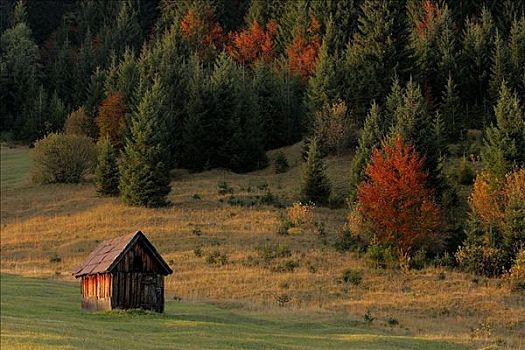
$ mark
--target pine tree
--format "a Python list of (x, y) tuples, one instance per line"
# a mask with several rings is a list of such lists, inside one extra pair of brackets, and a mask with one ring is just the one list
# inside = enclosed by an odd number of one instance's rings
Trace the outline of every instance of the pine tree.
[(352, 108), (360, 123), (364, 120), (371, 100), (375, 100), (382, 104), (394, 78), (402, 69), (401, 64), (406, 64), (406, 37), (404, 27), (404, 14), (403, 7), (398, 1), (386, 0), (366, 0), (361, 7), (361, 14), (358, 21), (359, 28), (346, 52), (346, 72), (347, 80), (344, 88), (345, 92), (345, 99)]
[(169, 160), (167, 152), (165, 129), (166, 118), (164, 111), (165, 96), (161, 84), (157, 79), (151, 88), (142, 97), (136, 111), (132, 114), (130, 136), (126, 141), (120, 166), (120, 180), (119, 187), (124, 203), (135, 206), (156, 207), (163, 206), (168, 203), (166, 198), (170, 191), (170, 180), (168, 164)]
[(461, 56), (461, 66), (464, 68), (461, 80), (462, 84), (461, 88), (464, 102), (473, 108), (472, 114), (480, 113), (484, 118), (477, 118), (478, 120), (473, 127), (481, 127), (488, 117), (489, 111), (489, 101), (488, 90), (490, 75), (491, 57), (494, 41), (494, 26), (492, 17), (490, 12), (487, 8), (483, 8), (480, 20), (468, 19), (466, 25), (463, 36), (463, 44)]
[(100, 67), (97, 67), (90, 77), (90, 80), (86, 88), (86, 96), (85, 106), (88, 113), (93, 117), (98, 114), (98, 107), (101, 103), (105, 96), (104, 88), (105, 76), (105, 71), (100, 69)]
[(456, 139), (462, 134), (462, 130), (465, 128), (464, 122), (461, 116), (460, 111), (460, 105), (461, 101), (459, 96), (457, 92), (456, 86), (450, 75), (445, 89), (442, 93), (442, 102), (439, 110), (443, 118), (445, 125), (445, 131), (446, 135), (452, 139)]
[[(17, 14), (13, 26), (2, 33), (0, 39), (0, 116), (0, 129), (3, 131), (14, 131), (15, 137), (19, 137), (25, 122), (26, 116), (30, 115), (32, 103), (31, 103), (38, 92), (39, 64), (39, 54), (38, 47), (33, 40), (31, 31), (25, 21), (25, 9), (24, 2), (20, 1), (17, 4)], [(31, 130), (31, 134), (38, 133), (38, 130)]]
[(484, 145), (484, 149), (482, 153), (482, 158), (484, 169), (497, 179), (502, 179), (509, 172), (525, 165), (525, 118), (524, 113), (516, 94), (511, 92), (504, 80), (500, 89), (499, 99), (497, 104), (494, 109), (496, 120), (496, 125), (488, 128), (485, 133)]
[(316, 139), (310, 140), (309, 147), (308, 156), (303, 168), (303, 181), (301, 191), (301, 197), (302, 201), (315, 203), (321, 205), (327, 203), (331, 192), (330, 183), (326, 175), (326, 167), (319, 150)]
[(305, 102), (309, 115), (310, 122), (306, 124), (311, 127), (315, 113), (319, 112), (324, 106), (329, 106), (333, 102), (339, 98), (336, 75), (334, 58), (328, 53), (328, 41), (324, 39), (320, 48), (313, 76), (308, 81), (308, 85)]
[(119, 174), (116, 153), (108, 137), (103, 137), (98, 144), (98, 158), (95, 173), (95, 180), (96, 190), (99, 195), (106, 196), (114, 196), (119, 194)]
[(509, 49), (510, 63), (511, 68), (510, 80), (511, 86), (515, 89), (519, 96), (521, 101), (525, 101), (525, 14), (522, 13), (521, 17), (514, 19), (510, 33), (509, 41), (508, 45)]
[(384, 118), (383, 129), (390, 130), (393, 126), (395, 122), (396, 118), (396, 112), (403, 102), (403, 91), (400, 84), (399, 80), (396, 76), (393, 81), (389, 95), (387, 96), (385, 105), (386, 109), (384, 113)]
[(208, 119), (208, 114), (211, 107), (209, 95), (211, 94), (211, 90), (209, 80), (204, 71), (201, 62), (197, 56), (193, 55), (188, 65), (189, 72), (190, 76), (188, 84), (188, 102), (186, 108), (186, 116), (184, 122), (184, 154), (183, 163), (185, 167), (194, 171), (199, 171), (205, 169), (211, 165), (213, 151), (209, 146), (207, 142), (214, 134), (210, 121)]
[(207, 118), (210, 126), (208, 138), (208, 144), (212, 153), (212, 157), (211, 161), (213, 166), (228, 166), (232, 153), (232, 147), (235, 147), (232, 138), (237, 131), (240, 124), (241, 112), (241, 98), (240, 87), (241, 75), (238, 66), (224, 53), (217, 58), (210, 80), (211, 94), (210, 96), (212, 108), (207, 112)]
[[(135, 90), (139, 81), (139, 73), (137, 63), (135, 56), (134, 50), (126, 48), (121, 60), (116, 66), (110, 68), (107, 73), (105, 85), (106, 95), (118, 92), (122, 94), (127, 105), (134, 105)], [(144, 91), (140, 92), (144, 94)], [(142, 94), (138, 95), (142, 97)]]
[(240, 92), (241, 110), (240, 118), (235, 120), (233, 127), (234, 131), (232, 139), (231, 151), (231, 156), (229, 168), (236, 172), (246, 172), (261, 168), (267, 165), (267, 160), (264, 147), (264, 131), (262, 122), (260, 116), (260, 109), (265, 107), (259, 105), (250, 81), (246, 80), (240, 82), (242, 85)]
[(381, 115), (378, 105), (374, 102), (371, 107), (367, 117), (360, 137), (358, 146), (351, 164), (350, 173), (350, 188), (347, 200), (348, 203), (351, 207), (357, 199), (357, 189), (359, 185), (365, 178), (365, 170), (370, 160), (373, 149), (379, 146), (384, 134), (382, 131), (382, 125), (383, 121)]
[(404, 90), (401, 104), (395, 111), (394, 125), (390, 132), (390, 138), (397, 134), (404, 140), (413, 145), (418, 153), (425, 157), (425, 165), (424, 169), (428, 172), (431, 186), (440, 189), (439, 172), (439, 150), (436, 146), (436, 138), (434, 126), (434, 122), (420, 88), (416, 83), (410, 80), (407, 84)]
[(490, 93), (492, 101), (497, 102), (502, 84), (504, 80), (508, 80), (509, 62), (508, 55), (508, 51), (505, 43), (503, 39), (500, 35), (498, 31), (496, 31), (493, 50), (491, 58), (492, 63), (491, 68), (491, 72), (489, 85)]

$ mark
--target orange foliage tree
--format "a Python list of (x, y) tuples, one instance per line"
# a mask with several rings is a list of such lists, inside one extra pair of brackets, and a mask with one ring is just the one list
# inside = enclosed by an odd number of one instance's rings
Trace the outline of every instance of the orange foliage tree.
[(484, 229), (488, 230), (492, 227), (496, 227), (503, 231), (507, 212), (507, 207), (512, 204), (520, 203), (522, 207), (525, 203), (525, 168), (507, 174), (504, 180), (498, 180), (485, 171), (477, 176), (469, 200), (472, 209), (474, 213), (480, 221)]
[(408, 258), (411, 252), (428, 244), (438, 243), (437, 231), (440, 223), (440, 209), (434, 201), (432, 192), (426, 185), (428, 176), (423, 169), (424, 158), (420, 157), (413, 146), (406, 144), (398, 135), (391, 146), (388, 142), (383, 142), (382, 151), (375, 149), (372, 154), (371, 161), (365, 172), (367, 179), (358, 186), (359, 211), (362, 219), (362, 226), (376, 237), (379, 243), (396, 248), (401, 260)]
[(194, 51), (195, 51), (202, 57), (206, 55), (210, 48), (215, 49), (221, 49), (224, 41), (223, 33), (223, 29), (217, 21), (213, 8), (208, 8), (202, 12), (191, 9), (188, 10), (182, 20), (180, 25), (180, 29), (182, 36)]
[(125, 116), (128, 111), (128, 109), (123, 96), (120, 92), (116, 92), (109, 95), (103, 100), (98, 110), (96, 121), (99, 128), (99, 135), (103, 137), (107, 135), (115, 148), (121, 148), (123, 143), (122, 140), (122, 131), (125, 125)]
[(266, 62), (269, 62), (274, 56), (274, 50), (273, 43), (277, 28), (277, 23), (273, 20), (269, 21), (265, 30), (255, 19), (252, 23), (250, 28), (239, 32), (230, 33), (230, 43), (226, 47), (228, 54), (238, 62), (245, 65), (252, 65), (257, 59), (262, 59)]
[(305, 79), (306, 79), (314, 72), (316, 61), (321, 43), (319, 31), (320, 31), (320, 25), (318, 20), (314, 17), (312, 17), (306, 35), (301, 31), (297, 31), (294, 39), (287, 49), (289, 68), (290, 72), (298, 75)]

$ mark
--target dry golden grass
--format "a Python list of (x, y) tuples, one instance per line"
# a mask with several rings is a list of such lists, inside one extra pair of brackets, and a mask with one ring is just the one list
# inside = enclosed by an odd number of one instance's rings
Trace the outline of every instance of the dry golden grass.
[[(274, 175), (272, 167), (242, 176), (217, 169), (195, 175), (176, 170), (170, 196), (173, 206), (162, 209), (127, 208), (115, 198), (97, 198), (93, 184), (33, 186), (24, 181), (2, 189), (1, 204), (2, 231), (1, 240), (1, 271), (25, 275), (50, 276), (72, 280), (69, 272), (86, 257), (99, 241), (140, 229), (151, 239), (175, 271), (166, 282), (168, 298), (175, 296), (185, 299), (241, 304), (245, 307), (270, 309), (276, 312), (313, 312), (332, 313), (335, 317), (361, 321), (368, 309), (378, 327), (391, 328), (387, 324), (389, 319), (400, 321), (391, 330), (394, 334), (413, 335), (451, 340), (476, 346), (499, 345), (503, 349), (525, 349), (525, 297), (511, 293), (503, 279), (485, 279), (454, 271), (430, 268), (405, 274), (398, 271), (371, 269), (364, 258), (352, 253), (338, 253), (332, 246), (346, 215), (346, 209), (315, 208), (315, 219), (325, 222), (328, 244), (324, 245), (314, 232), (306, 231), (300, 234), (284, 236), (277, 234), (280, 210), (270, 206), (239, 207), (227, 204), (228, 195), (218, 195), (217, 184), (225, 180), (234, 190), (234, 197), (246, 197), (265, 194), (263, 183), (284, 202), (291, 203), (297, 198), (301, 177), (300, 144), (285, 149), (291, 168), (286, 174)], [(344, 193), (350, 157), (328, 159), (329, 176), (337, 193)], [(274, 259), (268, 265), (252, 263), (260, 258), (260, 249), (264, 245), (287, 245), (292, 256)], [(342, 272), (348, 268), (362, 271), (363, 281), (357, 286), (341, 283)], [(224, 265), (207, 263), (206, 256), (214, 250), (227, 255), (229, 261)], [(295, 271), (275, 272), (277, 265), (289, 261), (299, 263)], [(278, 307), (278, 298), (286, 295), (291, 299), (284, 307)]]

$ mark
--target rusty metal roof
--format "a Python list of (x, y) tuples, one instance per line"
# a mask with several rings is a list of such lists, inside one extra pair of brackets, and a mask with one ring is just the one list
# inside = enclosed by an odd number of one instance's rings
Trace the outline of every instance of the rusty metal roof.
[(118, 263), (128, 250), (140, 240), (142, 240), (145, 245), (156, 259), (164, 270), (165, 274), (171, 274), (172, 271), (151, 243), (141, 231), (136, 231), (134, 233), (119, 237), (103, 241), (94, 249), (82, 264), (73, 271), (76, 278), (80, 277), (84, 275), (110, 272)]

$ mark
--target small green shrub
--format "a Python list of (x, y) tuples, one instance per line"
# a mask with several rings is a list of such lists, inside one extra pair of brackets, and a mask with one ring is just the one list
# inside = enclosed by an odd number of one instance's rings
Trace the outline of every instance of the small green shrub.
[(454, 267), (455, 265), (455, 261), (454, 257), (447, 252), (444, 253), (434, 258), (434, 265), (440, 267)]
[(399, 325), (399, 321), (396, 318), (390, 317), (387, 320), (387, 324), (392, 327), (393, 326)]
[(463, 156), (460, 162), (459, 167), (457, 171), (457, 178), (459, 183), (463, 185), (470, 185), (472, 184), (475, 177), (475, 174), (473, 169), (469, 162), (467, 160), (465, 156)]
[(58, 263), (62, 261), (62, 258), (56, 253), (54, 253), (52, 257), (48, 260), (52, 263)]
[(357, 286), (362, 282), (362, 275), (361, 271), (359, 271), (349, 268), (344, 271), (342, 275), (342, 281), (346, 284), (351, 284)]
[(224, 253), (219, 252), (221, 251), (215, 250), (208, 254), (206, 258), (206, 262), (210, 265), (226, 265), (228, 262), (228, 256)]
[(225, 181), (218, 183), (217, 187), (218, 189), (218, 194), (221, 195), (232, 194), (234, 193), (234, 189), (226, 182)]
[(192, 199), (195, 200), (201, 200), (201, 198), (199, 194), (193, 194)]
[(479, 244), (467, 244), (467, 245), (459, 248), (455, 255), (457, 261), (460, 267), (462, 267), (465, 271), (476, 274), (490, 277), (497, 276), (503, 273), (506, 259), (506, 254), (502, 249), (486, 246)]
[(421, 249), (420, 249), (410, 258), (409, 262), (409, 266), (411, 269), (420, 270), (424, 268), (426, 266), (427, 262), (427, 255), (425, 250)]
[(287, 304), (292, 301), (292, 297), (287, 294), (280, 294), (275, 297), (280, 307), (284, 307)]
[(373, 317), (370, 310), (368, 308), (363, 316), (363, 321), (368, 324), (371, 324), (375, 319), (375, 317)]
[(278, 244), (276, 245), (264, 245), (258, 248), (257, 249), (260, 257), (263, 261), (267, 263), (277, 258), (283, 258), (291, 256), (291, 251), (287, 245), (283, 244)]
[(299, 268), (299, 262), (290, 259), (290, 260), (283, 261), (273, 266), (272, 265), (271, 271), (274, 272), (293, 272), (298, 266)]
[(509, 276), (511, 289), (512, 291), (525, 293), (525, 249), (523, 249), (518, 253), (510, 272)]
[(288, 161), (284, 153), (285, 152), (279, 151), (276, 156), (275, 163), (275, 173), (278, 174), (284, 173), (288, 171), (289, 167)]
[(200, 247), (195, 247), (193, 251), (195, 256), (200, 258), (201, 256), (202, 258), (203, 252), (201, 247)]
[(280, 213), (279, 218), (279, 225), (277, 231), (278, 234), (281, 235), (288, 235), (289, 233), (289, 229), (293, 226), (291, 222), (288, 218), (284, 213)]
[(397, 256), (390, 247), (383, 247), (377, 244), (373, 244), (368, 247), (366, 254), (373, 267), (378, 268), (393, 268), (399, 266)]
[(89, 137), (77, 135), (72, 135), (52, 133), (35, 143), (35, 148), (33, 152), (33, 181), (37, 183), (78, 183), (88, 172), (92, 170), (95, 164), (97, 154), (95, 145)]

